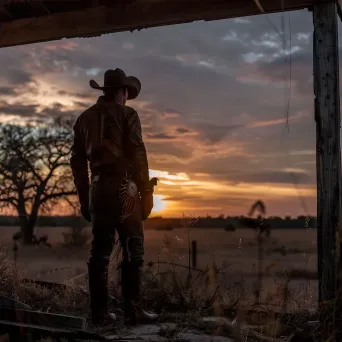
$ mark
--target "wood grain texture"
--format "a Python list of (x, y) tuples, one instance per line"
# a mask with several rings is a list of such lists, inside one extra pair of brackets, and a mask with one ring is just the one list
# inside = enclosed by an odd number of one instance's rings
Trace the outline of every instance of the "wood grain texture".
[[(5, 47), (74, 37), (95, 36), (107, 33), (138, 30), (145, 28), (191, 22), (199, 20), (213, 20), (240, 17), (261, 14), (260, 10), (254, 0), (126, 0), (107, 2), (106, 6), (98, 6), (99, 2), (85, 1), (86, 6), (81, 10), (68, 10), (68, 7), (59, 10), (67, 11), (63, 13), (53, 13), (32, 18), (20, 19), (3, 19), (0, 28), (0, 47)], [(266, 13), (303, 9), (312, 6), (312, 0), (290, 0), (284, 1), (284, 9), (281, 1), (263, 0), (262, 6)], [(48, 8), (49, 2), (43, 2)]]
[(339, 256), (336, 252), (336, 235), (339, 230), (340, 220), (341, 191), (340, 187), (341, 169), (340, 134), (340, 106), (338, 44), (337, 21), (337, 10), (335, 2), (328, 3), (317, 3), (313, 8), (314, 36), (314, 83), (315, 105), (316, 135), (317, 188), (317, 237), (318, 259), (319, 291), (319, 301), (322, 311), (327, 315), (322, 320), (329, 318), (325, 327), (325, 334), (327, 333), (328, 325), (331, 324), (333, 301), (336, 297), (339, 268)]

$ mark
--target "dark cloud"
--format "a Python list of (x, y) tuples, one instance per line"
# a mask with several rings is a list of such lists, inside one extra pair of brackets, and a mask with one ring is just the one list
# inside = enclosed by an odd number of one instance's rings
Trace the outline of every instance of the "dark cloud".
[(174, 109), (170, 108), (166, 108), (163, 114), (167, 116), (170, 115), (175, 115), (180, 116), (185, 114), (183, 113), (182, 113)]
[(164, 198), (162, 198), (166, 201), (194, 201), (201, 200), (204, 198), (201, 196), (193, 196), (190, 195), (186, 196), (168, 196)]
[(296, 183), (303, 184), (312, 184), (316, 181), (311, 175), (303, 172), (279, 171), (273, 171), (269, 172), (260, 172), (254, 173), (250, 172), (246, 173), (247, 172), (241, 172), (233, 177), (233, 179), (229, 178), (229, 180), (232, 180), (236, 182), (259, 183), (283, 183), (292, 184)]
[(176, 132), (181, 134), (190, 133), (190, 130), (185, 128), (178, 128), (177, 127)]
[(0, 108), (0, 114), (5, 114), (19, 116), (26, 117), (33, 116), (37, 115), (37, 113), (39, 106), (37, 105), (33, 105), (13, 104), (9, 104), (5, 102), (2, 102)]
[(175, 163), (175, 158), (180, 159), (187, 160), (192, 157), (193, 153), (193, 148), (187, 146), (183, 146), (179, 142), (178, 144), (160, 143), (150, 143), (147, 139), (146, 143), (148, 152), (149, 152), (149, 157), (152, 161), (152, 166), (154, 160), (155, 164), (154, 168), (158, 168), (156, 161), (165, 161), (168, 163), (163, 162), (163, 168), (169, 168), (170, 164)]
[(176, 139), (176, 137), (165, 133), (158, 133), (156, 134), (147, 134), (147, 138), (149, 139), (156, 140), (171, 140)]
[(9, 83), (13, 85), (24, 85), (29, 83), (33, 81), (33, 77), (32, 74), (24, 70), (18, 69), (20, 68), (11, 67), (7, 69), (6, 78)]
[(79, 101), (75, 101), (74, 100), (73, 105), (79, 108), (84, 110), (92, 106), (93, 104), (94, 103), (86, 102)]
[(36, 104), (30, 104), (26, 105), (18, 103), (10, 104), (4, 101), (2, 101), (0, 105), (0, 114), (4, 114), (13, 115), (21, 117), (35, 117), (37, 120), (37, 116), (40, 116), (41, 121), (45, 118), (55, 118), (63, 116), (66, 117), (74, 117), (80, 114), (80, 111), (72, 110), (65, 106), (59, 103), (55, 103), (51, 106), (48, 106), (41, 109), (40, 105)]
[(61, 90), (57, 91), (57, 94), (63, 96), (75, 97), (77, 98), (86, 100), (87, 99), (92, 99), (96, 96), (90, 92), (82, 92), (84, 93), (78, 92), (69, 92), (65, 90)]
[[(224, 214), (225, 216), (229, 216), (235, 213), (239, 215), (243, 214), (247, 215), (249, 207), (258, 199), (258, 196), (251, 195), (249, 199), (243, 198), (233, 198), (228, 196), (222, 197), (219, 199), (205, 197), (201, 198), (185, 198), (179, 197), (178, 201), (182, 203), (182, 211), (177, 215), (181, 216), (183, 212), (190, 212), (193, 216), (193, 212), (198, 210), (198, 202), (201, 206), (201, 216), (214, 216)], [(234, 210), (232, 213), (232, 209)], [(236, 211), (233, 209), (237, 209)]]
[(65, 106), (60, 103), (56, 102), (51, 106), (46, 107), (40, 111), (40, 115), (42, 115), (49, 118), (68, 117), (76, 117), (76, 116), (81, 114), (82, 113), (78, 110), (73, 110), (67, 109), (69, 108)]
[(197, 123), (193, 125), (195, 129), (199, 134), (200, 136), (199, 138), (204, 141), (206, 141), (210, 143), (215, 143), (219, 142), (232, 132), (239, 129), (243, 127), (243, 125), (230, 125), (232, 126), (224, 125), (219, 125), (219, 123), (215, 124), (207, 123)]
[(6, 87), (2, 86), (1, 88), (0, 86), (0, 96), (13, 96), (17, 94), (17, 92), (15, 88), (11, 87)]

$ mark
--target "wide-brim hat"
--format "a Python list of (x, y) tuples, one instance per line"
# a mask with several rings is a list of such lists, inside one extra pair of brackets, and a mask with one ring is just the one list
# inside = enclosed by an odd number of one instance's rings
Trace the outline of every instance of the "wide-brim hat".
[(111, 69), (107, 70), (104, 75), (104, 85), (100, 86), (95, 80), (90, 80), (89, 85), (94, 89), (101, 90), (110, 89), (114, 89), (127, 88), (128, 92), (128, 100), (135, 99), (139, 95), (141, 88), (141, 83), (137, 77), (131, 76), (127, 76), (123, 70), (116, 68), (115, 70)]

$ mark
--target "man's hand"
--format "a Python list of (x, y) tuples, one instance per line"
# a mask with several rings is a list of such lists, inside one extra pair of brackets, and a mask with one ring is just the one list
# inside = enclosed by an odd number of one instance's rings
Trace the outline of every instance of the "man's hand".
[(149, 216), (150, 215), (153, 208), (154, 203), (153, 202), (153, 196), (154, 188), (157, 184), (158, 178), (154, 177), (149, 181), (149, 182), (147, 187), (141, 197), (142, 212), (142, 216), (143, 220), (146, 220)]
[(142, 216), (143, 220), (146, 220), (149, 216), (150, 215), (153, 208), (153, 191), (148, 191), (143, 194), (141, 199), (142, 211)]

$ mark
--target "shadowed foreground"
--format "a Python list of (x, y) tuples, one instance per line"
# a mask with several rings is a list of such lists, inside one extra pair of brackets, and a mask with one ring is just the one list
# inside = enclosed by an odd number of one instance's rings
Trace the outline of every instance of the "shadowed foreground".
[[(273, 230), (272, 237), (259, 244), (254, 231), (241, 229), (234, 232), (215, 229), (189, 229), (184, 228), (165, 232), (150, 230), (146, 231), (146, 245), (143, 301), (154, 310), (161, 314), (161, 321), (176, 324), (160, 327), (151, 328), (159, 330), (157, 335), (177, 334), (191, 327), (220, 335), (232, 336), (233, 330), (230, 322), (240, 316), (242, 333), (247, 329), (261, 334), (279, 338), (284, 335), (289, 335), (294, 329), (308, 318), (309, 313), (316, 310), (317, 292), (316, 269), (315, 230), (295, 230), (289, 231)], [(15, 293), (20, 300), (38, 310), (84, 316), (88, 315), (88, 301), (86, 263), (89, 246), (68, 248), (63, 245), (68, 228), (39, 228), (38, 235), (48, 233), (52, 248), (38, 247), (20, 247), (17, 253), (17, 260), (15, 264), (12, 248), (11, 236), (16, 230), (12, 228), (1, 228), (4, 245), (0, 272), (2, 293)], [(112, 255), (111, 280), (112, 307), (114, 312), (121, 314), (122, 302), (119, 288), (118, 247)], [(189, 271), (188, 252), (188, 239), (197, 241), (198, 248), (197, 267)], [(63, 289), (54, 287), (50, 288), (32, 283), (24, 283), (22, 278), (57, 282), (64, 284)], [(225, 317), (226, 321), (203, 323), (198, 318), (210, 315)], [(288, 313), (297, 314), (291, 318)], [(216, 324), (223, 325), (218, 329)]]

